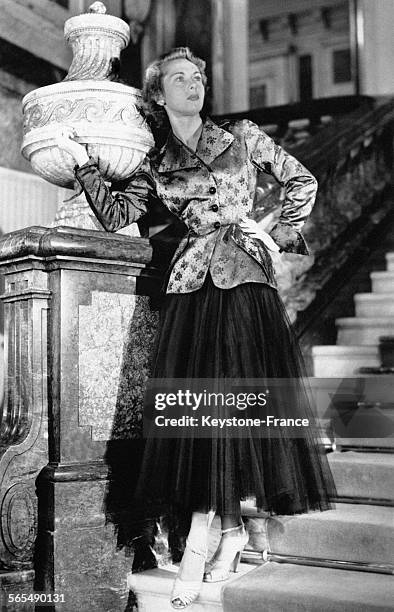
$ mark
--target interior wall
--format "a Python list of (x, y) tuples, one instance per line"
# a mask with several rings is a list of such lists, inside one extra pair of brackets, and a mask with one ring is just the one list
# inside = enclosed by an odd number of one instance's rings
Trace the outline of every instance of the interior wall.
[(394, 0), (358, 0), (357, 4), (358, 10), (358, 22), (360, 51), (361, 85), (362, 93), (372, 95), (394, 95), (394, 71), (393, 67), (394, 55)]
[[(251, 99), (255, 107), (285, 104), (302, 100), (303, 81), (301, 75), (301, 68), (303, 57), (310, 66), (311, 72), (310, 88), (314, 98), (353, 94), (356, 90), (352, 75), (348, 78), (339, 73), (340, 61), (347, 60), (350, 66), (350, 39), (349, 0), (317, 0), (313, 3), (302, 0), (293, 0), (285, 3), (280, 0), (276, 2), (251, 0), (250, 4), (249, 27), (249, 55)], [(258, 97), (259, 87), (261, 92), (260, 101)]]

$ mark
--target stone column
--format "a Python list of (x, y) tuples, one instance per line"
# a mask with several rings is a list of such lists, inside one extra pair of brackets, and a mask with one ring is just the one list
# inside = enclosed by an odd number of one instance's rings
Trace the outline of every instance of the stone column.
[[(0, 531), (0, 557), (3, 567), (9, 570), (0, 580), (2, 594), (32, 590), (34, 551), (35, 589), (44, 592), (64, 593), (65, 601), (55, 608), (63, 611), (125, 609), (127, 599), (126, 576), (132, 565), (123, 552), (119, 552), (113, 526), (106, 525), (105, 511), (108, 471), (106, 460), (110, 446), (118, 441), (127, 443), (131, 451), (138, 449), (141, 432), (142, 395), (148, 372), (157, 315), (149, 306), (149, 297), (161, 281), (159, 271), (150, 264), (154, 255), (149, 240), (67, 227), (32, 227), (5, 235), (0, 241), (0, 268), (5, 276), (5, 326), (7, 365), (6, 402), (2, 426), (2, 449), (0, 455), (0, 505), (2, 512)], [(131, 475), (138, 470), (138, 462), (130, 460), (127, 467)]]
[(144, 35), (142, 39), (142, 70), (143, 74), (149, 64), (163, 54), (167, 52), (173, 47), (175, 47), (176, 23), (176, 0), (162, 0), (159, 2), (154, 2), (144, 29)]
[(249, 33), (249, 23), (248, 0), (212, 0), (212, 86), (214, 98), (214, 113), (221, 114), (247, 110), (249, 106), (249, 63), (248, 59)]
[(392, 64), (394, 55), (394, 3), (390, 0), (357, 0), (356, 7), (356, 24), (358, 35), (358, 48), (360, 72), (360, 93), (372, 95), (394, 95), (394, 73)]

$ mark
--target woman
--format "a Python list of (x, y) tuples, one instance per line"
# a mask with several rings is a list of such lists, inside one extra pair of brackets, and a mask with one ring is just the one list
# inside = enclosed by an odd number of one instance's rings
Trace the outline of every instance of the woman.
[[(301, 164), (277, 145), (253, 123), (245, 120), (218, 126), (208, 118), (201, 119), (206, 87), (205, 63), (186, 48), (177, 48), (147, 68), (143, 93), (146, 106), (155, 127), (162, 127), (164, 117), (170, 129), (167, 140), (161, 150), (147, 157), (131, 178), (125, 191), (113, 197), (99, 174), (96, 163), (66, 130), (58, 137), (58, 144), (74, 156), (77, 164), (76, 175), (94, 212), (107, 230), (114, 231), (134, 222), (147, 212), (150, 196), (154, 195), (186, 224), (188, 230), (172, 260), (161, 317), (152, 376), (157, 378), (212, 379), (281, 377), (298, 381), (301, 373), (301, 358), (282, 303), (276, 289), (270, 252), (281, 250), (302, 254), (309, 253), (300, 231), (312, 208), (317, 188), (316, 180)], [(310, 434), (306, 432), (302, 437), (289, 438), (285, 436), (260, 438), (248, 435), (238, 439), (225, 435), (204, 439), (196, 437), (186, 440), (148, 439), (136, 493), (135, 500), (168, 511), (178, 518), (191, 514), (191, 524), (179, 572), (175, 581), (171, 601), (173, 608), (183, 609), (196, 600), (203, 580), (210, 582), (226, 580), (235, 568), (248, 538), (241, 519), (240, 500), (254, 494), (257, 506), (272, 514), (290, 514), (329, 509), (334, 487), (326, 459)], [(279, 222), (268, 235), (250, 218), (259, 171), (272, 174), (287, 191)], [(206, 565), (208, 531), (215, 512), (222, 517), (222, 538), (213, 559)], [(295, 385), (292, 403), (296, 415), (306, 409), (306, 399), (300, 383)]]

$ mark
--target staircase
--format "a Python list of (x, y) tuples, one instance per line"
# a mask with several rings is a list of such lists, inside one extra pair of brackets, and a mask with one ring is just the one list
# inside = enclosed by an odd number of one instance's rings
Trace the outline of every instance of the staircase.
[[(258, 512), (251, 501), (243, 503), (243, 514), (246, 520), (250, 538), (244, 553), (240, 571), (226, 583), (204, 584), (198, 599), (189, 610), (195, 612), (317, 612), (392, 612), (394, 604), (394, 436), (381, 438), (336, 438), (336, 451), (328, 455), (337, 488), (335, 507), (329, 511), (293, 516), (270, 517)], [(386, 254), (387, 270), (371, 273), (372, 293), (355, 294), (355, 317), (337, 319), (338, 337), (336, 346), (316, 346), (313, 350), (315, 376), (352, 381), (360, 377), (360, 368), (369, 368), (372, 373), (365, 378), (378, 406), (393, 422), (394, 374), (373, 374), (381, 366), (379, 340), (381, 336), (394, 336), (394, 253)], [(129, 574), (128, 581), (129, 589), (135, 594), (139, 612), (170, 612), (169, 598), (177, 567), (167, 566), (138, 574)], [(219, 537), (219, 525), (215, 518), (210, 546), (214, 551)]]
[(376, 367), (380, 365), (379, 344), (379, 337), (394, 335), (394, 253), (386, 253), (386, 270), (371, 272), (370, 276), (372, 289), (372, 293), (359, 293), (354, 296), (355, 308), (355, 317), (337, 318), (338, 337), (336, 345), (318, 346), (313, 347), (314, 375), (318, 377), (332, 377), (357, 376), (361, 367)]
[[(245, 503), (243, 509), (250, 533), (250, 540), (244, 556), (239, 572), (226, 583), (204, 584), (198, 599), (190, 609), (196, 612), (224, 611), (229, 612), (360, 612), (389, 612), (393, 610), (394, 592), (394, 528), (392, 507), (369, 504), (339, 503), (330, 511), (305, 515), (269, 518), (257, 513), (252, 504)], [(172, 610), (169, 602), (173, 581), (178, 567), (169, 566), (136, 574), (129, 574), (128, 587), (135, 593), (139, 612), (168, 612)], [(373, 462), (374, 473), (391, 493), (392, 505), (394, 488), (393, 459), (391, 455), (391, 462)], [(361, 457), (361, 461), (354, 461), (353, 470), (361, 479), (365, 458)], [(213, 528), (213, 538), (217, 543), (218, 525)], [(274, 552), (261, 554), (268, 546)], [(341, 462), (336, 459), (332, 463), (334, 468)], [(342, 478), (342, 487), (349, 475), (348, 471), (346, 476)], [(376, 493), (381, 499), (381, 489)]]

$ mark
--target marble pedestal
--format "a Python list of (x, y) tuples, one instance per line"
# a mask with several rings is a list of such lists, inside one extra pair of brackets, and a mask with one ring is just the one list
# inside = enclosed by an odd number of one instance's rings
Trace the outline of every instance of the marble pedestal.
[[(5, 277), (5, 309), (6, 399), (1, 427), (0, 474), (0, 559), (4, 580), (0, 577), (0, 590), (5, 598), (11, 587), (18, 591), (26, 581), (26, 572), (35, 570), (35, 590), (63, 594), (66, 601), (58, 607), (64, 612), (79, 610), (124, 610), (127, 601), (126, 578), (132, 562), (118, 549), (113, 525), (105, 521), (108, 485), (108, 453), (118, 444), (128, 447), (138, 457), (141, 433), (142, 401), (157, 320), (157, 311), (151, 308), (150, 300), (161, 285), (160, 271), (152, 265), (156, 254), (148, 240), (67, 227), (31, 227), (4, 236), (0, 241), (0, 268)], [(129, 466), (130, 478), (137, 470), (138, 462)], [(33, 609), (19, 604), (6, 610)]]

